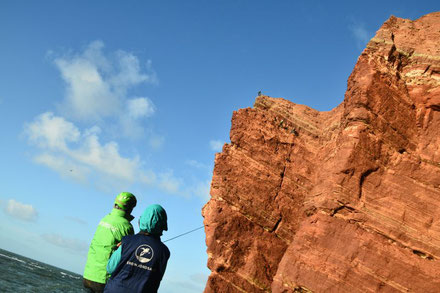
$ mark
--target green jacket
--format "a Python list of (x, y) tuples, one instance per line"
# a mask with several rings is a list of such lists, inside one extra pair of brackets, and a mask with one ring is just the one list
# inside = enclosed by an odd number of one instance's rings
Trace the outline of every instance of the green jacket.
[(91, 242), (85, 267), (83, 277), (88, 280), (104, 284), (110, 275), (106, 271), (106, 267), (109, 259), (114, 250), (116, 250), (116, 246), (121, 240), (123, 236), (129, 235), (133, 235), (134, 233), (133, 227), (130, 222), (134, 218), (130, 215), (126, 216), (124, 211), (117, 209), (113, 209), (110, 214), (106, 215), (100, 222)]

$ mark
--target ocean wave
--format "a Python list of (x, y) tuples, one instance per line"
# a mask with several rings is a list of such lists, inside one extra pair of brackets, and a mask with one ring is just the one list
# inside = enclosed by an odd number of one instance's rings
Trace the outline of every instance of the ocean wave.
[(80, 277), (75, 276), (62, 272), (59, 273), (64, 277), (67, 276), (74, 279), (80, 279)]
[(31, 266), (35, 268), (37, 268), (47, 270), (47, 269), (43, 267), (38, 265), (38, 264), (31, 262), (33, 263), (28, 264)]
[(27, 262), (23, 260), (19, 259), (15, 257), (13, 257), (6, 255), (0, 253), (0, 256), (2, 256), (9, 259), (14, 260), (18, 262), (20, 262), (26, 264), (27, 264)]

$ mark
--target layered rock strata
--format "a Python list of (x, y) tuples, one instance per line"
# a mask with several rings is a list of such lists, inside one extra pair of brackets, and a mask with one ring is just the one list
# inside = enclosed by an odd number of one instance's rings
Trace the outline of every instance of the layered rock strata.
[(330, 112), (321, 112), (285, 100), (262, 96), (258, 97), (253, 108), (239, 110), (233, 114), (230, 136), (231, 143), (224, 145), (222, 152), (216, 155), (210, 200), (203, 209), (208, 255), (208, 266), (212, 272), (204, 292), (440, 292), (440, 12), (427, 15), (415, 21), (393, 17), (386, 21), (361, 55), (348, 81), (344, 102)]

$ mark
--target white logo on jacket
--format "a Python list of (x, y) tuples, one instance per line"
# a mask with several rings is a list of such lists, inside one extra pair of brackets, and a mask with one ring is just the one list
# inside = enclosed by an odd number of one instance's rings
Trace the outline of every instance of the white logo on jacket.
[(140, 263), (146, 263), (151, 261), (154, 255), (154, 252), (150, 245), (145, 244), (141, 244), (137, 249), (136, 248), (135, 255), (137, 259)]

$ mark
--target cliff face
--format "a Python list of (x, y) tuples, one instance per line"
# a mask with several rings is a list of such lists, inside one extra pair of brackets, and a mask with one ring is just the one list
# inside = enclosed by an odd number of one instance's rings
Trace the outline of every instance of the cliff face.
[(343, 103), (329, 112), (320, 112), (285, 100), (262, 96), (258, 97), (253, 108), (237, 110), (232, 116), (231, 140), (216, 157), (211, 189), (211, 198), (203, 210), (209, 259), (208, 266), (212, 272), (204, 292), (439, 292), (440, 285), (440, 11), (414, 21), (392, 17), (383, 25), (361, 55), (348, 81), (347, 91)]

